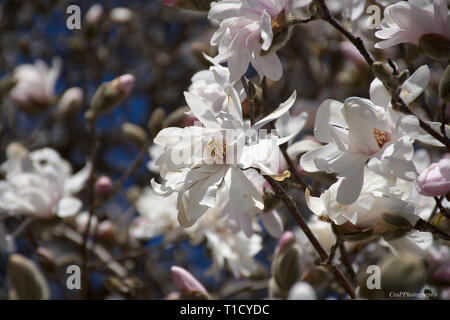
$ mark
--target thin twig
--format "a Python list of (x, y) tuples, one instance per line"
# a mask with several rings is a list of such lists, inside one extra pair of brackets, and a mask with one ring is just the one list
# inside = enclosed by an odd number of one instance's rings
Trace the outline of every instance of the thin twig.
[(353, 286), (340, 269), (336, 265), (327, 263), (329, 259), (329, 255), (327, 253), (306, 223), (301, 214), (296, 204), (292, 199), (290, 195), (283, 189), (279, 183), (269, 176), (264, 176), (265, 178), (273, 188), (276, 193), (285, 204), (295, 219), (299, 226), (303, 231), (319, 255), (324, 267), (328, 268), (333, 274), (337, 281), (341, 286), (349, 295), (351, 298), (355, 298), (355, 292)]
[(301, 186), (301, 188), (304, 192), (307, 188), (311, 193), (313, 193), (312, 191), (307, 184), (298, 173), (297, 170), (289, 156), (286, 149), (286, 146), (282, 145), (284, 146), (280, 146), (280, 149), (287, 163), (289, 169), (293, 175), (295, 179)]
[(246, 80), (245, 76), (242, 76), (241, 78), (241, 82), (242, 84), (248, 100), (250, 108), (250, 117), (251, 125), (253, 125), (255, 121), (255, 104), (254, 97), (250, 92), (250, 90)]
[(450, 235), (449, 235), (438, 228), (432, 224), (420, 218), (414, 226), (414, 229), (423, 232), (429, 232), (442, 239), (446, 241), (450, 241)]
[(450, 213), (448, 209), (443, 206), (441, 200), (442, 202), (443, 197), (439, 198), (438, 197), (434, 197), (436, 204), (437, 207), (442, 215), (448, 219), (450, 219)]
[(140, 149), (138, 154), (131, 165), (122, 174), (117, 181), (115, 181), (111, 190), (108, 194), (102, 198), (97, 200), (94, 206), (96, 210), (98, 208), (107, 201), (121, 188), (123, 184), (139, 167), (148, 151), (148, 149), (152, 143), (152, 139), (148, 138), (145, 142)]
[(88, 181), (89, 212), (89, 216), (83, 236), (83, 239), (80, 251), (81, 251), (82, 263), (82, 287), (80, 293), (81, 297), (86, 297), (88, 291), (89, 281), (87, 264), (88, 260), (88, 253), (87, 246), (91, 224), (92, 219), (95, 213), (95, 168), (98, 149), (96, 138), (96, 123), (95, 119), (88, 122), (89, 132), (92, 140), (90, 157), (91, 165), (91, 170)]
[[(332, 16), (324, 0), (314, 0), (321, 14), (320, 18), (327, 22), (331, 25), (352, 43), (358, 50), (370, 67), (374, 63), (374, 59), (365, 46), (361, 38), (355, 36), (349, 31), (337, 20)], [(394, 106), (398, 110), (408, 115), (413, 115), (418, 118), (420, 127), (428, 133), (446, 146), (446, 147), (450, 152), (450, 140), (446, 136), (442, 136), (431, 127), (428, 123), (424, 121), (406, 105), (402, 99), (399, 97), (394, 102)], [(390, 88), (386, 88), (390, 91)], [(385, 87), (387, 85), (384, 83)]]
[(345, 246), (344, 242), (342, 238), (342, 234), (339, 228), (336, 228), (336, 224), (332, 224), (332, 228), (334, 233), (336, 237), (336, 242), (338, 246), (341, 253), (341, 259), (340, 259), (345, 267), (349, 276), (353, 283), (356, 283), (356, 275), (351, 264), (349, 256), (345, 247)]

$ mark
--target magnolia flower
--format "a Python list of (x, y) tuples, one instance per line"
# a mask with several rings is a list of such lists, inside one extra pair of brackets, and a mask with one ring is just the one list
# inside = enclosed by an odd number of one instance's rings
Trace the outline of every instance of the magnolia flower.
[(52, 67), (49, 69), (44, 61), (39, 60), (32, 64), (25, 64), (17, 67), (14, 71), (14, 76), (17, 81), (16, 85), (10, 92), (10, 98), (17, 106), (28, 112), (32, 113), (47, 108), (51, 103), (54, 93), (55, 85), (61, 69), (61, 59), (55, 58), (52, 63)]
[[(203, 70), (196, 73), (191, 80), (192, 84), (189, 88), (189, 92), (198, 96), (206, 103), (213, 112), (217, 115), (224, 110), (226, 110), (228, 103), (228, 96), (226, 92), (226, 88), (233, 86), (233, 84), (230, 80), (230, 73), (228, 68), (224, 67), (217, 63), (208, 56), (204, 55), (207, 60), (212, 62), (214, 64), (207, 70)], [(240, 95), (241, 102), (245, 99), (245, 92), (241, 87), (238, 81), (235, 86)]]
[(418, 188), (420, 193), (426, 196), (438, 196), (445, 195), (450, 192), (450, 158), (445, 158), (436, 163), (432, 164), (419, 175), (417, 182)]
[(281, 0), (247, 0), (243, 1), (231, 0), (223, 0), (219, 2), (212, 2), (208, 16), (209, 20), (220, 20), (220, 26), (211, 39), (211, 45), (218, 46), (219, 54), (214, 58), (218, 63), (227, 62), (230, 70), (230, 80), (234, 82), (244, 75), (250, 62), (261, 78), (265, 76), (270, 79), (276, 81), (282, 77), (282, 65), (274, 50), (269, 50), (284, 41), (288, 36), (287, 15), (291, 13), (292, 9), (301, 5), (303, 1)]
[[(349, 205), (342, 205), (336, 201), (336, 196), (343, 179), (341, 178), (319, 197), (311, 197), (308, 190), (305, 194), (306, 202), (311, 211), (319, 217), (325, 217), (331, 220), (338, 225), (348, 224), (361, 230), (372, 229), (374, 234), (385, 234), (393, 229), (387, 228), (384, 222), (384, 215), (389, 214), (401, 217), (412, 226), (421, 218), (416, 213), (416, 205), (413, 199), (403, 200), (408, 197), (408, 185), (411, 183), (397, 179), (388, 179), (369, 170), (365, 169), (366, 178), (360, 195), (356, 202)], [(424, 254), (424, 250), (431, 244), (432, 239), (431, 234), (412, 231), (407, 234), (405, 238), (392, 239), (388, 241), (389, 245), (398, 252), (408, 251), (412, 253)]]
[[(226, 267), (237, 278), (243, 275), (248, 276), (255, 272), (257, 267), (254, 260), (254, 256), (262, 249), (262, 239), (260, 235), (254, 234), (248, 237), (241, 231), (234, 232), (230, 227), (228, 217), (223, 215), (219, 207), (207, 210), (209, 211), (199, 219), (195, 225), (189, 228), (183, 229), (190, 238), (193, 245), (198, 245), (204, 241), (210, 250), (213, 262), (212, 266), (209, 268), (208, 273), (217, 276)], [(177, 207), (177, 198), (174, 193), (167, 197), (162, 197), (154, 193), (150, 188), (146, 188), (136, 203), (136, 207), (140, 215), (133, 222), (130, 229), (131, 235), (139, 239), (148, 239), (157, 236), (165, 235), (173, 231), (180, 230), (180, 226), (177, 219), (178, 212)], [(258, 226), (253, 222), (253, 228), (258, 230)]]
[[(197, 245), (205, 239), (206, 245), (210, 251), (213, 262), (207, 273), (218, 277), (220, 273), (225, 267), (232, 273), (235, 278), (248, 277), (255, 273), (259, 269), (254, 258), (262, 249), (262, 238), (259, 234), (253, 233), (249, 238), (243, 231), (233, 232), (229, 225), (228, 217), (223, 215), (220, 209), (212, 208), (203, 216), (198, 221), (194, 226), (184, 230), (189, 234), (192, 244)], [(253, 229), (258, 230), (258, 225), (253, 220)]]
[[(368, 161), (369, 168), (386, 176), (394, 175), (405, 180), (413, 180), (416, 176), (416, 170), (412, 162), (414, 152), (413, 143), (416, 139), (429, 143), (435, 144), (433, 139), (421, 131), (418, 119), (414, 116), (405, 115), (395, 111), (390, 104), (390, 96), (379, 80), (374, 80), (371, 85), (370, 100), (356, 97), (349, 98), (343, 103), (333, 100), (326, 100), (317, 110), (314, 132), (316, 139), (327, 144), (322, 147), (309, 152), (302, 156), (300, 164), (303, 169), (309, 172), (324, 171), (328, 173), (336, 173), (342, 178), (337, 195), (337, 201), (342, 204), (350, 204), (356, 201), (360, 193), (364, 180), (364, 167)], [(411, 103), (426, 87), (429, 77), (429, 70), (427, 66), (422, 66), (403, 84), (401, 96), (407, 104)]]
[(138, 200), (136, 202), (136, 208), (140, 216), (134, 220), (130, 228), (131, 235), (139, 239), (149, 239), (156, 236), (165, 235), (169, 232), (179, 228), (179, 224), (177, 218), (178, 212), (176, 204), (177, 202), (177, 198), (175, 194), (170, 195), (167, 197), (162, 197), (158, 195), (150, 188), (145, 188)]
[(6, 172), (6, 181), (0, 181), (0, 209), (8, 214), (19, 215), (26, 215), (41, 218), (50, 218), (56, 216), (64, 218), (78, 213), (82, 205), (81, 201), (73, 196), (82, 189), (90, 174), (91, 166), (87, 165), (75, 175), (72, 175), (70, 164), (61, 158), (57, 152), (52, 149), (45, 148), (15, 157), (8, 158), (7, 162), (2, 165), (2, 171), (6, 168), (14, 168), (12, 171)]
[(154, 142), (164, 147), (165, 151), (154, 163), (161, 168), (162, 185), (152, 180), (153, 189), (159, 194), (167, 196), (174, 192), (178, 192), (178, 217), (180, 224), (184, 227), (189, 227), (210, 208), (215, 208), (219, 189), (224, 188), (229, 195), (229, 204), (237, 211), (251, 216), (261, 211), (264, 207), (261, 196), (242, 171), (251, 167), (260, 169), (262, 174), (278, 175), (277, 167), (271, 160), (279, 158), (279, 145), (288, 141), (291, 137), (279, 137), (273, 134), (255, 141), (255, 135), (247, 136), (246, 131), (254, 132), (258, 129), (281, 116), (291, 108), (295, 101), (296, 93), (269, 115), (256, 123), (250, 129), (243, 121), (240, 99), (236, 91), (230, 87), (229, 92), (229, 99), (228, 112), (220, 114), (217, 118), (202, 98), (187, 92), (185, 98), (192, 112), (202, 123), (203, 127), (196, 126), (181, 128), (166, 128), (159, 132)]
[(402, 43), (410, 42), (418, 46), (419, 40), (423, 35), (440, 35), (450, 40), (450, 22), (448, 9), (446, 0), (409, 0), (409, 2), (401, 1), (386, 7), (384, 13), (384, 17), (381, 24), (382, 30), (377, 31), (375, 35), (384, 41), (378, 42), (374, 47), (384, 49)]

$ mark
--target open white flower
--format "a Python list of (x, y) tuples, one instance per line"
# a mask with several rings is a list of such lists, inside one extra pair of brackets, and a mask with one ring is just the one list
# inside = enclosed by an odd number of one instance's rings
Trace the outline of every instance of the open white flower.
[(46, 148), (23, 154), (22, 156), (10, 158), (2, 166), (2, 168), (16, 168), (6, 174), (6, 181), (0, 181), (0, 210), (12, 215), (26, 215), (38, 218), (50, 218), (56, 216), (64, 218), (78, 213), (82, 205), (81, 201), (72, 196), (82, 189), (90, 174), (91, 166), (87, 165), (75, 175), (71, 175), (71, 168), (69, 163), (60, 157), (58, 153), (52, 149)]
[(426, 34), (430, 34), (441, 35), (450, 40), (450, 18), (446, 0), (409, 0), (409, 2), (404, 1), (400, 1), (385, 8), (384, 17), (381, 24), (382, 30), (377, 31), (375, 34), (379, 39), (385, 39), (374, 46), (377, 48), (384, 49), (402, 43), (412, 43), (418, 46), (420, 37)]
[(303, 1), (281, 0), (246, 0), (242, 1), (232, 0), (223, 0), (218, 2), (212, 2), (208, 16), (209, 20), (220, 20), (220, 26), (211, 39), (211, 45), (218, 46), (219, 54), (214, 58), (218, 63), (227, 62), (230, 70), (230, 81), (237, 81), (247, 70), (249, 63), (256, 69), (260, 77), (265, 76), (270, 79), (276, 81), (282, 77), (282, 65), (276, 53), (269, 50), (278, 34), (286, 33), (287, 15)]
[[(259, 234), (255, 233), (248, 237), (241, 231), (234, 232), (230, 226), (229, 216), (223, 214), (220, 205), (215, 208), (209, 209), (205, 215), (198, 219), (197, 223), (191, 227), (183, 229), (190, 238), (193, 245), (198, 245), (205, 242), (206, 247), (210, 250), (213, 262), (208, 273), (218, 277), (222, 269), (226, 268), (231, 271), (236, 278), (243, 276), (249, 277), (257, 268), (254, 257), (262, 248), (262, 238)], [(166, 236), (171, 232), (179, 232), (181, 228), (178, 222), (177, 195), (174, 193), (167, 197), (162, 197), (156, 194), (148, 187), (142, 194), (136, 203), (136, 207), (140, 215), (133, 222), (130, 229), (131, 234), (138, 239), (149, 239), (158, 236)], [(254, 220), (252, 229), (259, 230), (258, 226)]]
[[(336, 201), (339, 186), (342, 182), (342, 178), (340, 179), (327, 190), (321, 194), (320, 198), (310, 196), (309, 191), (305, 193), (306, 202), (311, 211), (320, 217), (327, 217), (338, 225), (348, 224), (361, 230), (372, 229), (377, 234), (382, 234), (390, 229), (383, 230), (383, 214), (389, 214), (401, 217), (405, 219), (413, 226), (420, 218), (416, 209), (416, 204), (410, 196), (409, 190), (412, 183), (393, 178), (388, 179), (367, 169), (365, 173), (366, 178), (360, 196), (357, 201), (349, 205), (342, 205)], [(387, 241), (396, 251), (401, 252), (406, 251), (417, 254), (424, 254), (424, 249), (431, 245), (432, 239), (431, 234), (427, 233), (422, 233), (412, 230), (404, 236)]]
[[(275, 135), (269, 135), (258, 140), (246, 134), (248, 128), (243, 120), (240, 100), (236, 90), (229, 88), (228, 113), (221, 113), (217, 118), (203, 99), (191, 93), (185, 92), (186, 100), (192, 112), (202, 123), (203, 127), (196, 126), (181, 128), (167, 128), (162, 130), (155, 139), (155, 143), (164, 147), (165, 151), (157, 160), (155, 164), (161, 168), (162, 185), (157, 184), (153, 179), (153, 188), (159, 194), (166, 196), (174, 192), (178, 192), (178, 217), (180, 224), (184, 227), (189, 227), (210, 208), (215, 208), (219, 189), (224, 187), (229, 196), (230, 204), (237, 211), (251, 216), (262, 210), (264, 206), (261, 195), (257, 191), (242, 170), (252, 167), (260, 169), (262, 174), (277, 175), (278, 166), (274, 165), (272, 160), (279, 156), (278, 145), (287, 142), (291, 137), (285, 137), (281, 138)], [(289, 110), (295, 102), (296, 96), (295, 91), (292, 96), (276, 110), (250, 128), (254, 132), (269, 122), (275, 120)]]
[[(342, 204), (350, 204), (356, 201), (360, 193), (364, 180), (364, 167), (369, 160), (368, 167), (385, 176), (393, 175), (406, 180), (414, 180), (417, 174), (412, 161), (414, 152), (413, 143), (416, 138), (426, 142), (434, 141), (421, 132), (418, 119), (414, 116), (405, 115), (395, 111), (390, 104), (390, 97), (379, 80), (375, 80), (371, 85), (370, 100), (356, 97), (349, 98), (343, 103), (333, 100), (327, 100), (319, 107), (316, 117), (314, 132), (316, 139), (327, 144), (302, 156), (300, 163), (303, 169), (310, 172), (323, 171), (330, 173), (337, 173), (339, 177), (343, 178), (337, 193), (337, 201)], [(403, 84), (401, 96), (407, 104), (411, 103), (416, 97), (420, 95), (428, 83), (429, 73), (428, 67), (422, 66)]]
[[(233, 86), (233, 84), (230, 80), (230, 73), (227, 67), (222, 66), (209, 57), (205, 55), (205, 58), (214, 64), (207, 70), (203, 70), (196, 73), (191, 80), (192, 83), (188, 91), (193, 94), (201, 97), (204, 101), (216, 115), (227, 109), (228, 101), (228, 96), (226, 92), (226, 88)], [(242, 102), (245, 98), (245, 93), (239, 81), (234, 85), (240, 96)]]
[(43, 109), (49, 106), (54, 95), (55, 85), (61, 69), (61, 59), (55, 58), (52, 63), (52, 67), (49, 69), (44, 61), (39, 60), (32, 64), (26, 64), (18, 66), (14, 71), (14, 76), (17, 81), (16, 86), (11, 90), (10, 95), (11, 100), (19, 107), (26, 111), (32, 112)]
[(169, 232), (179, 228), (178, 218), (177, 220), (178, 212), (176, 205), (176, 195), (172, 194), (167, 197), (162, 197), (156, 194), (151, 188), (146, 187), (136, 202), (136, 208), (140, 215), (133, 222), (130, 228), (131, 235), (139, 239), (149, 239), (161, 235), (165, 235)]
[[(206, 246), (210, 249), (213, 261), (212, 266), (208, 269), (208, 274), (219, 276), (220, 271), (226, 267), (232, 273), (235, 278), (248, 277), (252, 275), (258, 268), (254, 259), (255, 255), (259, 253), (262, 248), (262, 237), (258, 234), (254, 233), (249, 237), (242, 231), (235, 233), (229, 227), (228, 217), (222, 215), (221, 209), (212, 208), (193, 226), (184, 230), (189, 234), (194, 245), (206, 240)], [(258, 230), (258, 226), (254, 220), (252, 229)]]

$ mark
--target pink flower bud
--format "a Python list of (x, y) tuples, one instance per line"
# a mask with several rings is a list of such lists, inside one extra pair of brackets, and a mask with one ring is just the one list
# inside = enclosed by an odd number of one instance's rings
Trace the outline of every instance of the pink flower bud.
[(104, 12), (103, 6), (100, 4), (95, 4), (90, 7), (85, 16), (85, 20), (87, 25), (90, 26), (95, 26), (99, 23), (103, 16)]
[(187, 294), (191, 294), (196, 292), (200, 292), (208, 295), (207, 291), (201, 283), (189, 272), (185, 269), (177, 266), (171, 266), (171, 272), (173, 280), (178, 289), (183, 293)]
[(135, 77), (133, 75), (129, 74), (126, 74), (121, 76), (117, 79), (119, 80), (118, 87), (124, 94), (125, 95), (129, 95), (129, 94), (134, 86), (135, 81)]
[(294, 234), (290, 231), (285, 231), (287, 232), (284, 232), (280, 239), (278, 243), (279, 253), (280, 253), (291, 244), (295, 243), (295, 238)]
[(446, 261), (436, 268), (436, 270), (432, 273), (431, 278), (436, 281), (450, 284), (450, 260), (448, 260)]
[(421, 173), (417, 181), (418, 187), (420, 193), (426, 196), (438, 196), (445, 195), (450, 192), (450, 159), (444, 158), (437, 163), (433, 163), (426, 169)]
[(163, 0), (163, 2), (166, 6), (173, 7), (177, 4), (178, 0)]
[(100, 176), (96, 182), (95, 186), (95, 190), (97, 194), (105, 194), (109, 193), (112, 189), (113, 184), (110, 178), (106, 176)]

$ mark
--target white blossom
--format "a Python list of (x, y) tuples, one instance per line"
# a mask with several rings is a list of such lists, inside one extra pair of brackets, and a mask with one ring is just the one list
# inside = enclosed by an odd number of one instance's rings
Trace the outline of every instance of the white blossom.
[(65, 160), (53, 149), (44, 148), (19, 156), (8, 158), (7, 162), (2, 165), (2, 171), (6, 168), (14, 168), (13, 170), (6, 172), (6, 181), (0, 181), (0, 209), (5, 212), (12, 215), (26, 215), (38, 218), (50, 218), (56, 216), (64, 218), (78, 213), (82, 205), (81, 201), (73, 196), (82, 189), (89, 176), (91, 168), (90, 164), (87, 165), (75, 175), (72, 175), (70, 164)]
[[(420, 218), (415, 201), (409, 192), (413, 183), (394, 178), (389, 179), (366, 169), (365, 175), (366, 177), (361, 193), (357, 201), (349, 205), (342, 205), (336, 201), (339, 186), (342, 182), (342, 177), (319, 197), (311, 197), (308, 191), (305, 194), (306, 202), (311, 211), (320, 217), (327, 217), (338, 225), (343, 225), (348, 224), (353, 227), (361, 230), (372, 229), (376, 233), (383, 234), (383, 214), (389, 214), (399, 216), (409, 222), (413, 227)], [(403, 251), (419, 254), (424, 254), (424, 250), (432, 244), (432, 234), (412, 231), (404, 237), (387, 241), (396, 252)]]
[(49, 106), (53, 98), (56, 82), (61, 70), (61, 59), (55, 58), (52, 63), (52, 67), (50, 69), (44, 61), (39, 60), (32, 64), (24, 64), (17, 67), (14, 71), (14, 76), (17, 81), (16, 86), (10, 91), (10, 97), (15, 104), (27, 111), (33, 111), (37, 109), (44, 109)]
[[(385, 176), (393, 175), (406, 180), (414, 180), (417, 174), (412, 159), (414, 152), (413, 143), (416, 139), (429, 143), (440, 143), (431, 138), (420, 129), (418, 120), (415, 116), (405, 115), (394, 110), (390, 103), (390, 96), (379, 80), (375, 80), (371, 85), (370, 100), (356, 97), (347, 98), (344, 103), (333, 100), (327, 100), (319, 107), (316, 117), (314, 132), (316, 139), (327, 145), (309, 152), (302, 156), (300, 163), (303, 169), (310, 172), (323, 171), (330, 173), (336, 173), (342, 178), (337, 195), (337, 201), (342, 204), (351, 204), (358, 199), (364, 180), (364, 167), (369, 160), (368, 167)], [(411, 103), (416, 97), (420, 95), (428, 83), (429, 75), (429, 68), (423, 65), (403, 84), (401, 96), (407, 104)]]
[[(155, 139), (155, 143), (164, 146), (165, 150), (155, 163), (161, 170), (162, 185), (157, 184), (153, 179), (152, 184), (155, 191), (159, 194), (166, 196), (174, 192), (178, 192), (178, 218), (182, 226), (189, 227), (210, 208), (215, 208), (218, 190), (224, 188), (229, 196), (229, 205), (239, 212), (251, 216), (262, 210), (264, 206), (261, 196), (245, 175), (242, 170), (252, 167), (260, 169), (262, 174), (277, 175), (278, 166), (273, 164), (273, 159), (279, 159), (279, 151), (277, 146), (289, 140), (291, 136), (280, 138), (274, 134), (258, 140), (254, 140), (255, 136), (246, 136), (246, 131), (248, 127), (243, 120), (240, 100), (236, 91), (230, 87), (227, 113), (222, 113), (217, 118), (204, 100), (194, 94), (186, 92), (185, 97), (192, 112), (202, 123), (204, 127), (196, 126), (181, 128), (167, 128), (162, 130)], [(281, 116), (291, 108), (295, 101), (296, 96), (295, 91), (292, 96), (276, 110), (250, 128), (254, 133), (259, 128)]]
[(438, 34), (450, 39), (450, 18), (446, 0), (409, 0), (409, 2), (404, 1), (400, 1), (385, 8), (384, 17), (381, 23), (382, 30), (377, 31), (375, 35), (382, 40), (375, 45), (376, 48), (384, 49), (402, 43), (412, 43), (418, 46), (420, 37), (426, 34)]
[(220, 26), (211, 39), (211, 45), (218, 46), (219, 54), (214, 59), (219, 63), (227, 61), (230, 72), (230, 81), (237, 81), (247, 70), (249, 63), (255, 68), (261, 78), (264, 76), (275, 81), (280, 79), (282, 75), (282, 65), (276, 53), (269, 50), (278, 34), (282, 32), (287, 22), (287, 15), (303, 1), (281, 0), (246, 0), (242, 1), (232, 0), (223, 0), (218, 2), (212, 2), (208, 15), (208, 19), (220, 21)]

